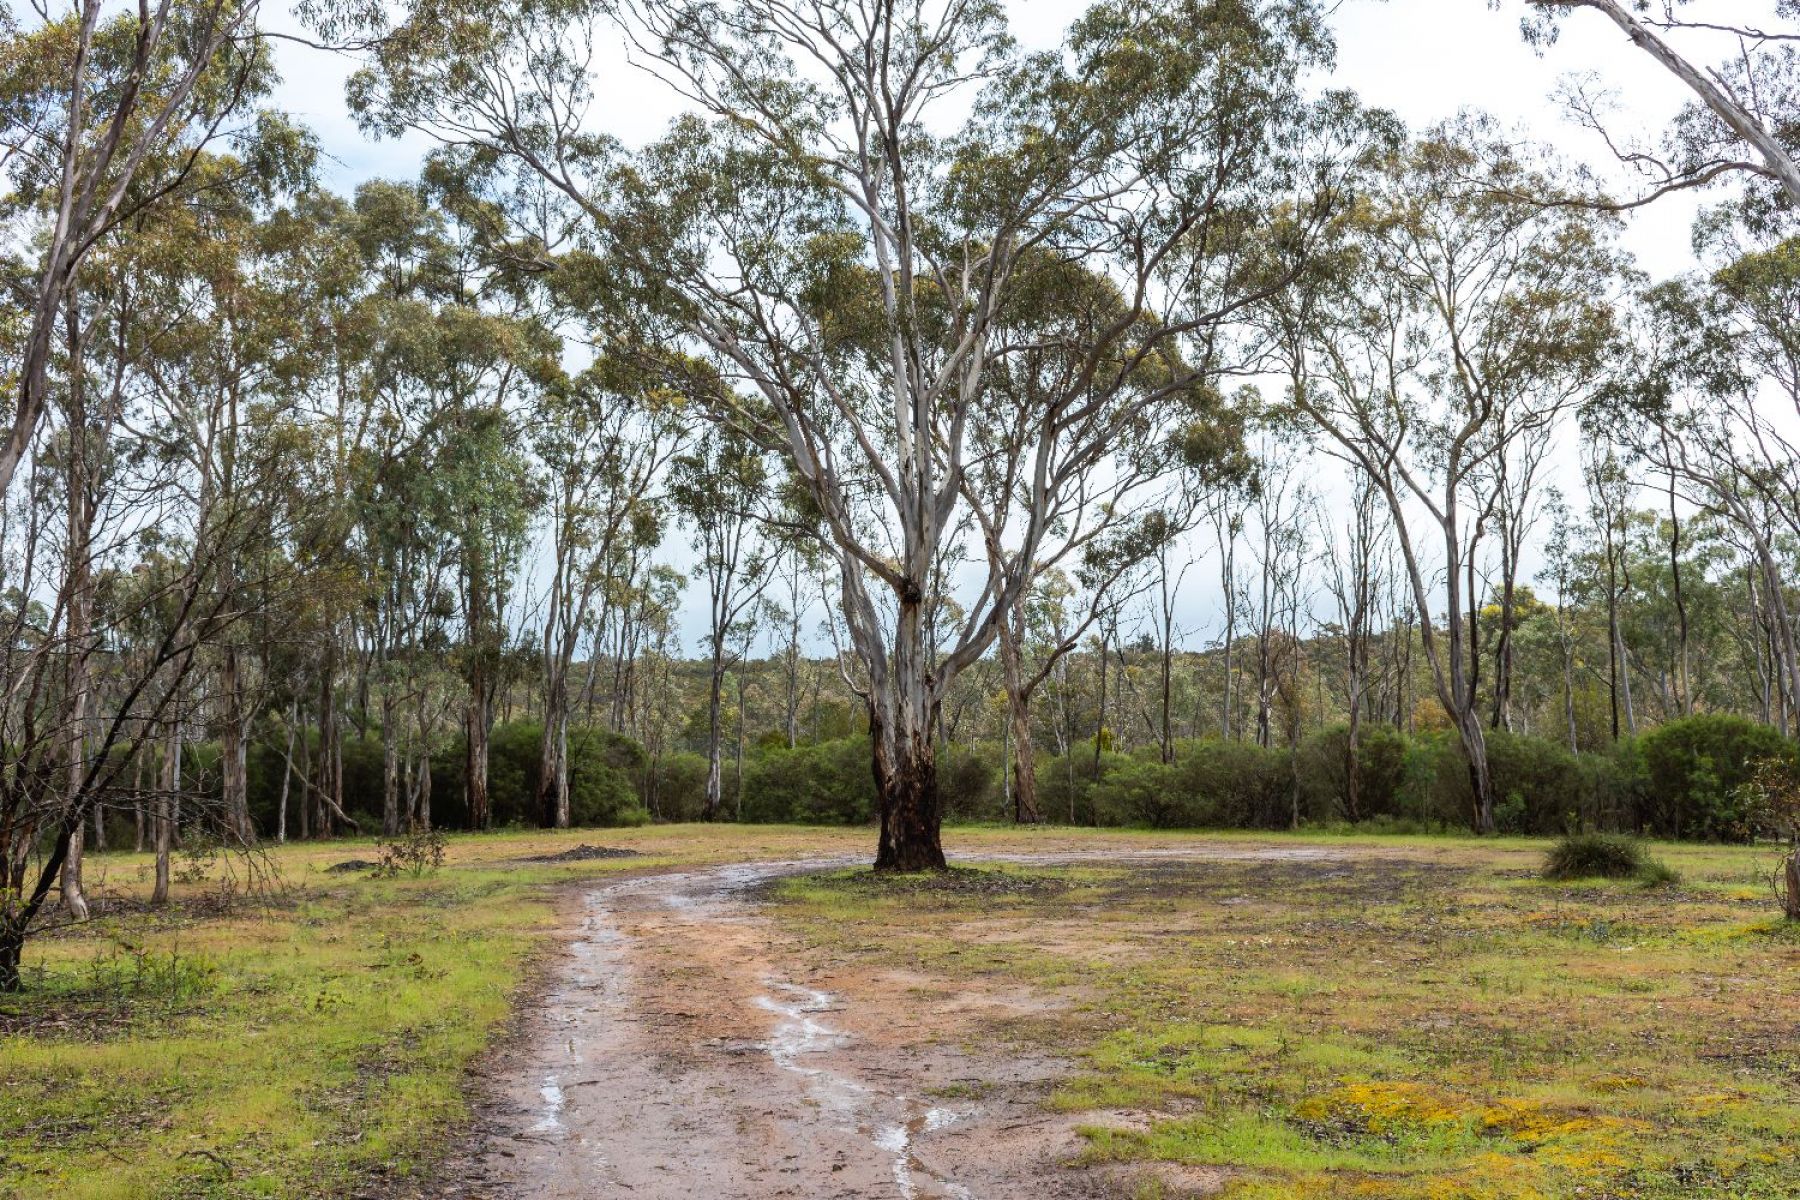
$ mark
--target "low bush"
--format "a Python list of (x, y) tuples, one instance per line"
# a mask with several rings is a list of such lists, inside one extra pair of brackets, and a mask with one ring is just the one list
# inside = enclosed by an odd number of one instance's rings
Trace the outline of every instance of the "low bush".
[(704, 809), (708, 764), (705, 756), (690, 751), (659, 756), (648, 769), (644, 802), (655, 820), (668, 822), (698, 821)]
[(1010, 820), (1013, 815), (1006, 807), (1000, 786), (998, 761), (987, 753), (956, 751), (940, 757), (938, 763), (938, 786), (943, 812), (947, 819), (965, 821)]
[(1297, 752), (1296, 772), (1302, 791), (1303, 809), (1315, 824), (1336, 820), (1358, 822), (1373, 817), (1401, 817), (1408, 767), (1408, 740), (1402, 732), (1387, 724), (1365, 724), (1360, 728), (1354, 769), (1355, 801), (1352, 805), (1348, 725), (1330, 726), (1303, 740)]
[(1667, 723), (1637, 738), (1635, 750), (1642, 763), (1643, 792), (1640, 825), (1658, 836), (1720, 841), (1748, 841), (1760, 832), (1750, 791), (1764, 763), (1794, 764), (1795, 744), (1775, 729), (1741, 717), (1724, 714), (1701, 714)]
[(745, 821), (826, 824), (861, 824), (872, 819), (876, 803), (870, 744), (866, 737), (855, 737), (796, 747), (767, 750), (746, 764), (742, 815)]
[(1564, 836), (1558, 840), (1547, 854), (1542, 873), (1546, 879), (1565, 881), (1596, 878), (1620, 879), (1638, 877), (1648, 869), (1651, 861), (1638, 841), (1624, 835), (1597, 833), (1583, 833)]
[(1286, 828), (1293, 822), (1295, 791), (1292, 760), (1285, 750), (1261, 747), (1253, 743), (1206, 739), (1176, 743), (1173, 765), (1147, 758), (1117, 756), (1106, 759), (1102, 776), (1088, 792), (1096, 823), (1105, 825), (1135, 825), (1156, 828)]
[(1200, 823), (1195, 798), (1182, 792), (1173, 766), (1156, 761), (1122, 759), (1089, 789), (1089, 799), (1099, 824), (1145, 826), (1158, 829), (1172, 828)]
[[(643, 753), (635, 742), (603, 731), (580, 728), (570, 731), (568, 741), (570, 808), (573, 825), (606, 827), (641, 825), (648, 820), (631, 771)], [(521, 721), (495, 726), (489, 742), (489, 791), (494, 824), (538, 825), (544, 819), (536, 804), (541, 768), (543, 726), (538, 721)]]

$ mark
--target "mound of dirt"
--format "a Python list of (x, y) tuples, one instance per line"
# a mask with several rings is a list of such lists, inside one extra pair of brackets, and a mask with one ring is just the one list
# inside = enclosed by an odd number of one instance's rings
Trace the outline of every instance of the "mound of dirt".
[(531, 857), (523, 861), (541, 863), (562, 863), (631, 858), (640, 857), (640, 852), (629, 849), (582, 844), (568, 850), (557, 853)]

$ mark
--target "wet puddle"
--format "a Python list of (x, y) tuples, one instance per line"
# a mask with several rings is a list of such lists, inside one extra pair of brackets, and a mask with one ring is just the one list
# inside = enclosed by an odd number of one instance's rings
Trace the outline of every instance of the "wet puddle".
[[(849, 1044), (848, 1036), (826, 1024), (818, 1015), (835, 1009), (837, 999), (830, 993), (770, 979), (769, 988), (780, 995), (758, 995), (753, 1003), (779, 1018), (765, 1047), (774, 1064), (804, 1077), (808, 1097), (841, 1117), (891, 1159), (891, 1174), (903, 1200), (916, 1200), (925, 1195), (974, 1200), (971, 1191), (928, 1170), (914, 1151), (919, 1137), (949, 1128), (966, 1115), (943, 1107), (926, 1106), (903, 1095), (885, 1095), (826, 1066), (803, 1063), (803, 1056), (827, 1053)], [(906, 1116), (896, 1122), (877, 1110), (898, 1107)], [(929, 1191), (921, 1192), (921, 1180)]]

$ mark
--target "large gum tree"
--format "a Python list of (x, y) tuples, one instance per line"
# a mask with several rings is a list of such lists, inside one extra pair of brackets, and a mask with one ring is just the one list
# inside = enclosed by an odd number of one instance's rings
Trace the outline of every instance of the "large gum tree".
[[(375, 38), (376, 58), (352, 82), (352, 100), (376, 128), (428, 130), (471, 164), (538, 175), (571, 197), (587, 218), (582, 236), (610, 276), (615, 346), (660, 364), (701, 414), (779, 455), (792, 470), (838, 578), (840, 603), (868, 714), (881, 815), (879, 869), (942, 868), (934, 737), (937, 709), (959, 674), (982, 658), (1063, 533), (1067, 497), (1117, 448), (1179, 436), (1227, 362), (1249, 367), (1251, 349), (1226, 354), (1250, 309), (1286, 285), (1286, 267), (1340, 210), (1335, 174), (1313, 151), (1343, 140), (1308, 136), (1324, 123), (1355, 121), (1348, 104), (1304, 100), (1301, 75), (1331, 55), (1318, 8), (1308, 0), (1111, 0), (1088, 11), (1055, 52), (1024, 54), (1010, 37), (999, 0), (531, 0), (502, 12), (467, 0), (418, 0)], [(1006, 411), (989, 394), (1006, 357), (1032, 348), (999, 336), (1013, 291), (1046, 259), (1078, 264), (1111, 287), (1110, 314), (1040, 404), (1035, 438), (983, 437), (984, 425)], [(679, 90), (691, 109), (661, 141), (630, 157), (595, 132), (588, 55), (595, 39), (623, 32), (639, 61)], [(983, 574), (969, 572), (952, 629), (932, 628), (934, 569), (970, 522), (971, 472), (983, 445), (1010, 444), (1022, 460)], [(357, 12), (325, 11), (322, 26), (342, 32)]]

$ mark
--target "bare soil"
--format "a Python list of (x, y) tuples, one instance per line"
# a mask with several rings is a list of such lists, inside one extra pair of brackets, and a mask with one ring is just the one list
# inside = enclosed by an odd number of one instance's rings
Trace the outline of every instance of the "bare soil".
[[(1137, 1183), (1111, 1169), (1080, 1167), (1077, 1118), (1046, 1112), (1042, 1100), (1070, 1065), (1044, 1052), (995, 1035), (1010, 1023), (1057, 1020), (1069, 1002), (1002, 982), (987, 985), (843, 965), (809, 952), (760, 909), (757, 893), (779, 875), (851, 865), (843, 860), (808, 860), (641, 876), (587, 890), (570, 912), (575, 931), (511, 1049), (493, 1065), (478, 1133), (446, 1172), (447, 1195), (472, 1200), (847, 1198), (1050, 1200), (1129, 1196)], [(1191, 1194), (1215, 1190), (1210, 1178), (1166, 1181)], [(1317, 858), (1328, 851), (1269, 848), (1267, 858)], [(1064, 863), (1075, 855), (1032, 855), (1011, 861)], [(1139, 856), (1114, 854), (1078, 857), (1128, 862)]]

